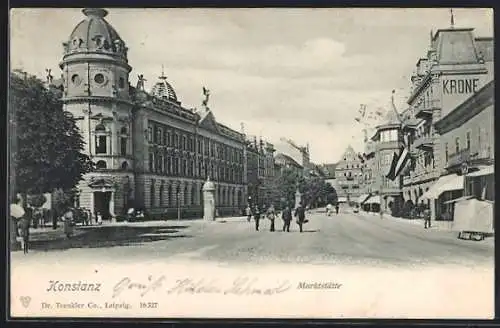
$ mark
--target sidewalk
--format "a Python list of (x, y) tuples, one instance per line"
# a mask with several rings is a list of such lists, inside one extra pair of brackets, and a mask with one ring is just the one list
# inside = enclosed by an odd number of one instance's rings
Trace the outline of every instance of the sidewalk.
[[(389, 219), (398, 222), (403, 222), (409, 224), (415, 225), (424, 226), (424, 221), (422, 218), (410, 219), (395, 217), (387, 213), (383, 213), (383, 219)], [(450, 225), (449, 229), (446, 227), (441, 227), (437, 224), (434, 224), (438, 222), (433, 221), (432, 224), (431, 229), (434, 229), (446, 231), (451, 231), (451, 227)], [(380, 213), (368, 212), (361, 211), (358, 213), (368, 217), (375, 217), (380, 218)]]
[[(61, 239), (65, 239), (66, 237), (63, 226), (59, 225), (57, 229), (54, 230), (52, 227), (30, 228), (30, 241), (52, 241)], [(77, 236), (86, 232), (81, 230), (80, 231), (79, 227), (75, 227), (73, 231), (73, 236)], [(17, 241), (22, 241), (22, 237), (17, 237)]]

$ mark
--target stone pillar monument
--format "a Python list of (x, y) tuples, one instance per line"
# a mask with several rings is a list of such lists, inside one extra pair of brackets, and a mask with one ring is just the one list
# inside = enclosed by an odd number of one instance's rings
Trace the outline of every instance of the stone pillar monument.
[(215, 187), (214, 182), (210, 181), (210, 177), (208, 177), (207, 180), (203, 186), (202, 191), (203, 189), (203, 206), (204, 204), (203, 213), (203, 219), (207, 221), (214, 221), (215, 219)]
[(301, 202), (302, 194), (300, 192), (298, 187), (297, 187), (295, 195), (295, 207), (293, 208), (298, 208)]

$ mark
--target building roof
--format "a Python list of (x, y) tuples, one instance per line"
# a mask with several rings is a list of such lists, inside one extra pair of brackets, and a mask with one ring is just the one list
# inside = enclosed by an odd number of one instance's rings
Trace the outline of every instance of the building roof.
[(291, 157), (287, 155), (282, 153), (278, 153), (275, 157), (275, 162), (279, 164), (287, 165), (291, 165), (300, 168), (304, 167), (296, 161)]
[(474, 44), (473, 28), (451, 28), (449, 29), (439, 29), (434, 37), (435, 42), (434, 44), (439, 64), (469, 64), (478, 63), (479, 59)]
[(108, 52), (112, 52), (116, 55), (120, 55), (126, 58), (125, 44), (117, 32), (104, 18), (108, 13), (105, 9), (97, 8), (86, 8), (81, 11), (86, 17), (75, 27), (70, 35), (68, 43), (64, 45), (68, 47), (67, 51), (71, 51), (73, 49), (82, 49), (86, 51), (103, 53)]
[(171, 84), (167, 81), (167, 77), (162, 73), (163, 74), (159, 77), (159, 81), (152, 87), (151, 94), (156, 97), (169, 100), (177, 101), (177, 96), (175, 91)]

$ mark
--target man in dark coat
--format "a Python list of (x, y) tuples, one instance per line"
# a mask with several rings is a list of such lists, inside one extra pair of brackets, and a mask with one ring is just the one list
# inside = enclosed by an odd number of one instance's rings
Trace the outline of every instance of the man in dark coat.
[(285, 230), (288, 232), (289, 232), (291, 220), (292, 220), (292, 214), (289, 206), (286, 206), (282, 213), (282, 218), (284, 222), (283, 229), (284, 232)]
[(337, 202), (335, 206), (336, 214), (340, 213), (339, 212), (339, 205)]
[(297, 223), (299, 226), (301, 234), (303, 231), (303, 224), (307, 222), (305, 219), (305, 211), (304, 207), (300, 204), (299, 205), (295, 211), (295, 215), (293, 216), (297, 217)]
[(29, 229), (30, 229), (31, 218), (29, 215), (25, 215), (22, 219), (21, 223), (21, 227), (23, 243), (23, 249), (25, 255), (29, 252), (29, 237), (30, 233)]
[(255, 222), (255, 227), (256, 231), (259, 231), (259, 227), (260, 215), (261, 215), (258, 206), (255, 206), (253, 212), (253, 214)]

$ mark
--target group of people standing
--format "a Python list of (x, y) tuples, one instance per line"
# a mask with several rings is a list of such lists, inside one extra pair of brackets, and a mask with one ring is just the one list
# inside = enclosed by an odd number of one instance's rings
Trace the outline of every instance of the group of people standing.
[[(270, 231), (273, 232), (275, 231), (275, 221), (280, 215), (275, 209), (273, 205), (269, 206), (267, 210), (261, 209), (256, 205), (252, 207), (249, 205), (246, 209), (247, 220), (249, 223), (253, 217), (255, 224), (255, 230), (259, 232), (259, 226), (261, 218), (267, 218), (270, 222)], [(290, 225), (294, 215), (297, 219), (297, 223), (299, 227), (300, 232), (303, 232), (303, 224), (307, 223), (308, 221), (305, 216), (305, 211), (304, 207), (300, 204), (295, 210), (292, 216), (292, 210), (288, 205), (281, 211), (281, 217), (283, 221), (282, 231), (290, 232)]]

